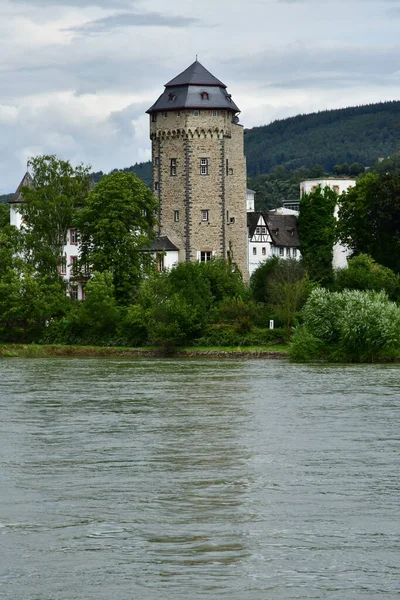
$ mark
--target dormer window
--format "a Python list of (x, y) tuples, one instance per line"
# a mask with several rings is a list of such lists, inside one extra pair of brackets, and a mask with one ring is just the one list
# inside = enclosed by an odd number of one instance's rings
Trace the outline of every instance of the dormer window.
[(174, 93), (170, 93), (169, 96), (169, 101), (171, 102), (176, 100), (176, 95)]
[(209, 94), (207, 92), (203, 91), (201, 94), (202, 101), (203, 100), (209, 100)]

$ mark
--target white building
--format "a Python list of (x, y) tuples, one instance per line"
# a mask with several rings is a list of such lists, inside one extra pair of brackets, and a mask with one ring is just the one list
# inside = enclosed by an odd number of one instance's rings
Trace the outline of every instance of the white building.
[(293, 258), (298, 260), (301, 258), (300, 249), (300, 242), (297, 227), (297, 213), (294, 211), (287, 211), (283, 208), (269, 211), (248, 213), (248, 248), (249, 272), (250, 277), (258, 267), (269, 258), (276, 256), (283, 258)]

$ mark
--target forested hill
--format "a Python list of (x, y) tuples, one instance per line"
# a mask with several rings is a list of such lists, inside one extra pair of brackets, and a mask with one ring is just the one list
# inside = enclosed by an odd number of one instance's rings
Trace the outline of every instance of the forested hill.
[(400, 100), (302, 115), (275, 121), (271, 124), (246, 130), (245, 149), (247, 160), (248, 175), (253, 176), (269, 173), (275, 166), (281, 165), (290, 171), (304, 166), (310, 168), (317, 164), (322, 165), (327, 172), (331, 172), (334, 165), (345, 163), (360, 163), (368, 167), (379, 158), (388, 156), (400, 150)]

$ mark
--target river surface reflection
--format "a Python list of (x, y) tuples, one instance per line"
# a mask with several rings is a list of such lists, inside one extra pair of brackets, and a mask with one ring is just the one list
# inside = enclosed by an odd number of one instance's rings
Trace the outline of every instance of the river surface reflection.
[(398, 598), (400, 593), (400, 499), (399, 495), (400, 433), (400, 370), (398, 366), (299, 366), (280, 361), (248, 360), (3, 359), (0, 365), (0, 597), (6, 600), (159, 600), (183, 600), (200, 598), (241, 600)]

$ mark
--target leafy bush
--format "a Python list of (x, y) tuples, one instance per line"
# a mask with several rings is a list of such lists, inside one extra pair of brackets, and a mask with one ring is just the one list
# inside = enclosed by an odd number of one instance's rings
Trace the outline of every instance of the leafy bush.
[(385, 291), (392, 300), (399, 299), (400, 295), (400, 280), (399, 276), (389, 269), (377, 263), (370, 257), (364, 254), (360, 254), (353, 258), (349, 259), (347, 268), (340, 269), (336, 270), (334, 278), (334, 291), (341, 291), (347, 289)]
[(330, 292), (324, 289), (317, 289), (312, 292), (303, 311), (304, 325), (295, 331), (290, 351), (291, 357), (296, 360), (306, 361), (318, 358), (340, 362), (369, 362), (393, 358), (400, 353), (400, 308), (394, 303), (390, 301), (384, 292), (349, 290), (341, 292)]

